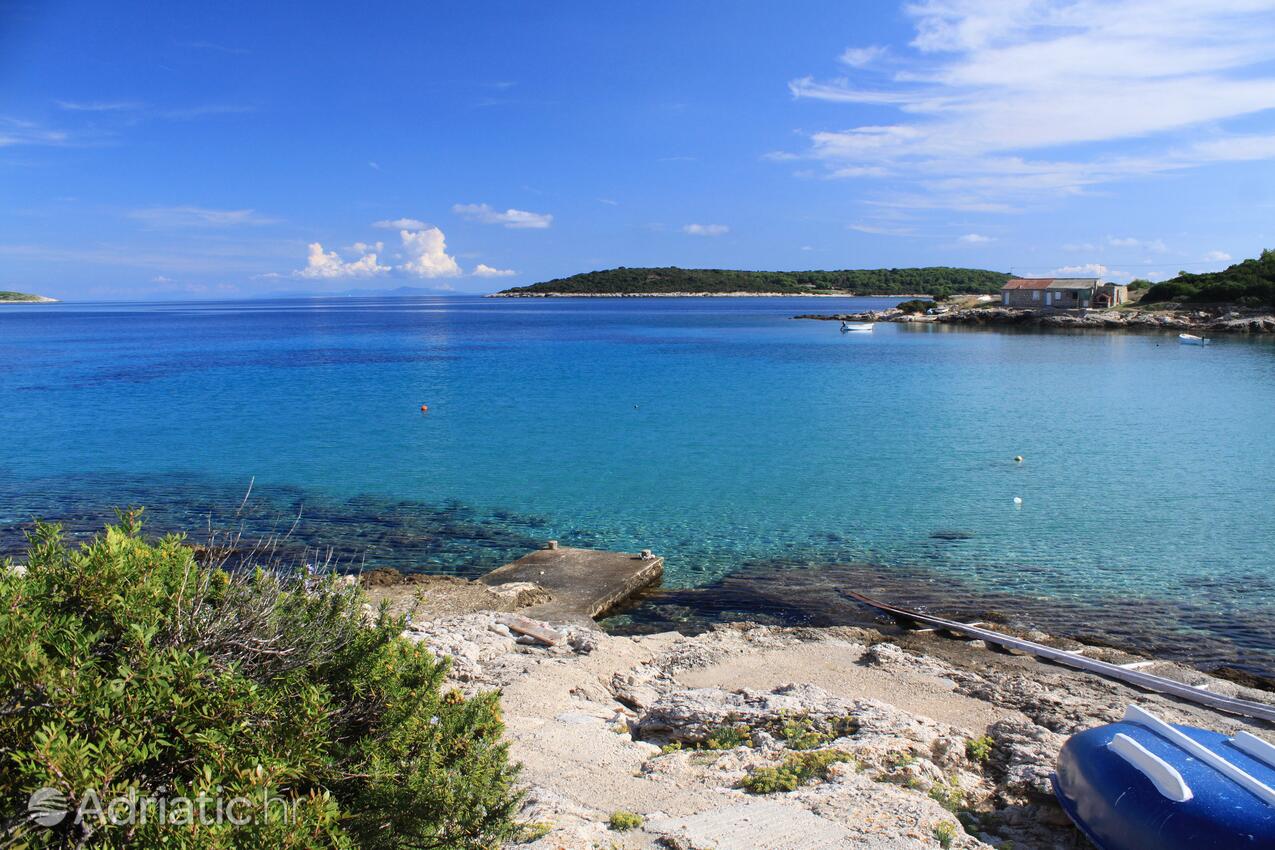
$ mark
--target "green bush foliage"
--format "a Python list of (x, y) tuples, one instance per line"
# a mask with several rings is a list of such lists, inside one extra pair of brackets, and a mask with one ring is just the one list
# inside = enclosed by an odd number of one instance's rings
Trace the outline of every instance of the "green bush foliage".
[(820, 750), (793, 753), (777, 766), (761, 768), (749, 774), (740, 784), (748, 793), (759, 794), (792, 791), (810, 782), (826, 780), (833, 763), (850, 763), (854, 761), (849, 754), (839, 750)]
[(940, 847), (946, 850), (952, 847), (958, 834), (959, 834), (957, 825), (947, 821), (945, 821), (933, 827), (932, 832)]
[(1151, 286), (1142, 298), (1142, 303), (1177, 301), (1192, 303), (1243, 303), (1247, 306), (1275, 306), (1275, 251), (1266, 249), (1259, 258), (1245, 260), (1220, 272), (1201, 274), (1181, 272), (1171, 280)]
[[(76, 550), (66, 545), (57, 526), (39, 525), (30, 537), (27, 570), (0, 569), (0, 836), (6, 846), (45, 847), (489, 848), (513, 834), (517, 801), (495, 693), (468, 699), (443, 687), (447, 667), (401, 636), (402, 622), (381, 612), (368, 623), (360, 590), (331, 578), (309, 579), (260, 570), (248, 575), (198, 565), (179, 537), (143, 541), (138, 511)], [(173, 823), (174, 813), (124, 825), (112, 823), (107, 812), (77, 822), (73, 811), (96, 796), (103, 803), (132, 794), (135, 798), (248, 799), (247, 824), (198, 815)], [(42, 826), (27, 818), (27, 796), (45, 786), (63, 794), (73, 814), (55, 826)]]
[(966, 740), (966, 754), (969, 759), (981, 763), (987, 763), (990, 759), (995, 743), (993, 739), (987, 735), (977, 738)]
[(920, 299), (913, 299), (896, 304), (896, 308), (907, 314), (917, 314), (924, 313), (928, 310), (936, 306), (935, 301)]
[(609, 820), (609, 826), (612, 830), (619, 831), (628, 831), (639, 828), (643, 825), (644, 821), (640, 815), (624, 810), (617, 810), (610, 815)]
[(729, 292), (804, 294), (826, 292), (891, 295), (920, 294), (947, 296), (955, 292), (978, 293), (997, 293), (1010, 276), (1004, 273), (984, 270), (947, 267), (776, 272), (709, 269), (653, 268), (621, 268), (589, 272), (507, 290), (506, 294), (647, 294)]

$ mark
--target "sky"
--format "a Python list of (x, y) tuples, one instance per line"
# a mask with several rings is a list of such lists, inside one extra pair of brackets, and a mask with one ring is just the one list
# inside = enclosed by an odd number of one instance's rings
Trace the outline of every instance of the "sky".
[(1275, 0), (795, 0), (593, 2), (141, 3), (0, 0), (0, 287), (76, 300), (214, 298), (411, 286), (471, 294), (620, 265), (788, 270), (954, 265), (1038, 275), (1097, 274), (1116, 281), (1215, 270), (1275, 245)]

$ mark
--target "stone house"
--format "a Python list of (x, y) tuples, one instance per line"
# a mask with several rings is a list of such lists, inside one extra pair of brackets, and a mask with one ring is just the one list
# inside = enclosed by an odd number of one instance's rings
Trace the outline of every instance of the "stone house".
[(1108, 308), (1128, 301), (1128, 290), (1127, 285), (1101, 282), (1098, 278), (1012, 278), (1001, 288), (1002, 306), (1025, 309), (1048, 310), (1080, 310), (1094, 308)]

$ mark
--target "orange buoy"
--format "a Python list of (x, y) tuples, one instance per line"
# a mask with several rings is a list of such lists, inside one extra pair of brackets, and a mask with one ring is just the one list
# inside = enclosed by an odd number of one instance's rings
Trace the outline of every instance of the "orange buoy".
[(423, 413), (428, 411), (428, 405), (424, 404), (422, 404), (420, 408), (420, 409)]

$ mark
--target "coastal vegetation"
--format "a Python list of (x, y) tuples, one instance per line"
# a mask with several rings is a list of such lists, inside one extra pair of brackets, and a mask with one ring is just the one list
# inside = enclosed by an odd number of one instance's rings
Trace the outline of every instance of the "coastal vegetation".
[(0, 290), (0, 303), (7, 302), (40, 303), (56, 300), (43, 296), (13, 291), (6, 291)]
[(559, 295), (640, 295), (736, 293), (792, 295), (815, 294), (899, 295), (911, 294), (941, 296), (957, 293), (997, 293), (1010, 275), (986, 270), (949, 267), (870, 269), (830, 271), (748, 271), (715, 269), (649, 268), (620, 268), (589, 272), (502, 291), (499, 295), (514, 296)]
[(1149, 287), (1139, 303), (1145, 304), (1174, 301), (1188, 303), (1233, 303), (1250, 307), (1275, 307), (1275, 250), (1266, 249), (1258, 258), (1244, 260), (1218, 272), (1201, 274), (1181, 272), (1175, 278)]
[[(90, 542), (72, 549), (56, 525), (36, 525), (23, 567), (0, 564), (0, 836), (5, 846), (170, 847), (489, 848), (518, 833), (513, 818), (519, 804), (496, 693), (469, 698), (443, 686), (448, 667), (402, 636), (404, 619), (367, 611), (360, 589), (336, 578), (262, 568), (249, 572), (198, 565), (193, 549), (175, 535), (150, 544), (141, 537), (140, 512), (129, 512)], [(42, 825), (27, 816), (28, 798), (39, 789), (69, 815)], [(110, 801), (134, 800), (133, 816), (118, 819)], [(138, 801), (157, 801), (148, 818), (136, 816)], [(232, 820), (221, 802), (243, 799)]]

